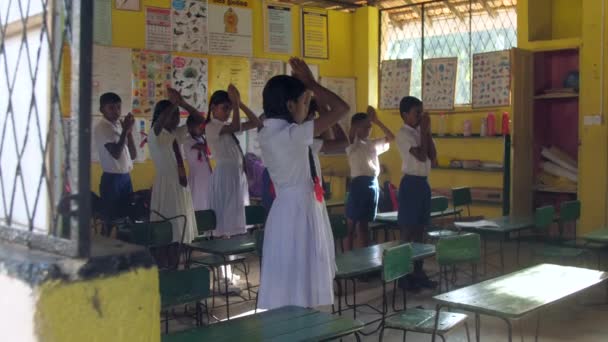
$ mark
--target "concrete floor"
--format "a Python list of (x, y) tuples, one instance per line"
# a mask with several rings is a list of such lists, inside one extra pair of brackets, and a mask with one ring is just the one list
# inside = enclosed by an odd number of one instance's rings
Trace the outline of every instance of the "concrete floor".
[[(513, 323), (513, 341), (533, 341), (536, 327), (536, 318), (540, 316), (540, 341), (608, 341), (608, 304), (605, 297), (606, 289), (604, 285), (599, 285), (571, 298), (548, 307), (539, 312), (539, 316), (535, 313)], [(357, 302), (370, 304), (379, 308), (382, 302), (382, 290), (379, 276), (375, 277), (366, 282), (357, 284)], [(481, 341), (507, 341), (507, 328), (504, 321), (482, 315)], [(515, 265), (515, 244), (506, 243), (506, 259), (507, 273), (530, 264), (532, 245), (522, 244), (521, 262), (519, 267)], [(422, 306), (428, 309), (435, 308), (432, 298), (437, 292), (429, 290), (414, 294), (407, 293), (408, 307)], [(255, 300), (230, 305), (231, 317), (253, 313)], [(194, 327), (194, 321), (179, 314), (175, 320), (170, 321), (170, 331), (177, 331)], [(259, 266), (257, 256), (252, 256), (249, 261), (251, 269), (250, 282), (258, 284)], [(459, 327), (445, 337), (447, 341), (467, 341), (464, 327)], [(357, 315), (358, 319), (367, 322), (380, 317), (367, 308), (359, 308)], [(402, 341), (402, 332), (386, 330), (383, 341)], [(430, 341), (430, 335), (407, 333), (407, 341)], [(217, 307), (211, 310), (214, 315), (222, 321), (225, 317), (225, 307)], [(428, 259), (424, 268), (430, 273), (436, 272), (437, 267), (434, 259)], [(468, 321), (471, 332), (471, 339), (475, 340), (473, 315), (469, 315)], [(371, 335), (362, 337), (362, 341), (378, 341), (379, 336), (377, 332)], [(498, 271), (490, 267), (484, 280), (498, 275)], [(597, 268), (597, 259), (591, 258), (588, 268)], [(471, 280), (461, 276), (458, 280), (459, 284), (464, 285)], [(493, 264), (499, 259), (495, 255), (488, 258)], [(216, 301), (216, 306), (223, 304), (223, 299), (218, 297)], [(231, 297), (231, 302), (243, 301), (237, 297)], [(377, 325), (368, 326), (364, 331), (373, 330)], [(496, 248), (495, 244), (489, 243), (489, 250)], [(331, 306), (319, 310), (331, 312)], [(604, 255), (603, 257), (604, 269), (608, 264)], [(352, 317), (352, 310), (343, 314)], [(396, 303), (401, 303), (400, 291)], [(343, 339), (345, 341), (355, 341), (351, 337)], [(243, 295), (247, 296), (247, 291), (242, 291)], [(482, 273), (484, 267), (478, 267)], [(551, 283), (542, 285), (550, 287)]]

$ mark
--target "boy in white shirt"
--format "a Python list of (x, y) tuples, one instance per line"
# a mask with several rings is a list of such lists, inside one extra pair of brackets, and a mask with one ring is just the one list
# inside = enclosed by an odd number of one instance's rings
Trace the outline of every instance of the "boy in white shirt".
[[(398, 199), (399, 203), (398, 220), (401, 232), (401, 238), (406, 241), (422, 242), (425, 228), (430, 224), (431, 204), (431, 190), (427, 178), (430, 172), (431, 165), (436, 159), (436, 149), (432, 137), (430, 127), (430, 118), (427, 112), (423, 114), (423, 103), (417, 98), (409, 96), (403, 98), (400, 103), (400, 113), (405, 125), (396, 134), (396, 140), (402, 159), (402, 169), (403, 177), (400, 184)], [(428, 279), (423, 270), (423, 261), (415, 261), (414, 266), (414, 271), (411, 277), (401, 284), (411, 290), (417, 290), (421, 287), (433, 288), (438, 284)]]
[(106, 216), (109, 219), (122, 217), (126, 216), (127, 212), (129, 197), (133, 190), (130, 175), (133, 165), (132, 161), (137, 157), (137, 153), (132, 134), (134, 123), (133, 115), (129, 113), (121, 122), (121, 99), (116, 93), (105, 93), (100, 98), (100, 111), (104, 116), (93, 129), (93, 138), (99, 154), (99, 159), (103, 172), (99, 189)]
[[(349, 231), (347, 242), (347, 249), (366, 247), (369, 243), (369, 232), (368, 225), (370, 221), (374, 221), (376, 215), (379, 195), (378, 176), (380, 172), (380, 165), (378, 156), (389, 149), (391, 141), (395, 138), (391, 131), (380, 121), (374, 108), (369, 106), (366, 113), (356, 113), (351, 119), (350, 145), (346, 148), (351, 174), (351, 179), (348, 198), (346, 205), (346, 214)], [(377, 125), (383, 132), (385, 136), (378, 139), (370, 139), (372, 123)]]

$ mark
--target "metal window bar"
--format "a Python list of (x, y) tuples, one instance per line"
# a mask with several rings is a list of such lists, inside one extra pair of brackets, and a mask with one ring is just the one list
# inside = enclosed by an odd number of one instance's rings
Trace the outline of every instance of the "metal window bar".
[(423, 59), (446, 57), (458, 57), (458, 69), (455, 104), (460, 105), (471, 104), (472, 54), (509, 49), (517, 45), (517, 36), (516, 0), (440, 0), (420, 1), (404, 0), (400, 6), (380, 9), (380, 61), (408, 58), (412, 58), (412, 73), (410, 95), (422, 97), (422, 63)]
[(5, 75), (0, 77), (0, 195), (0, 239), (12, 243), (22, 244), (30, 248), (68, 256), (87, 257), (90, 251), (90, 162), (92, 30), (93, 2), (89, 0), (3, 0), (0, 4), (0, 67)]

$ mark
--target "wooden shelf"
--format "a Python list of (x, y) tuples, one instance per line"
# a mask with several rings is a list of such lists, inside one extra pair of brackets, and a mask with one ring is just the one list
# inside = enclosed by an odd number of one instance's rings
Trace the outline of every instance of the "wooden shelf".
[(565, 99), (578, 98), (580, 94), (576, 93), (551, 93), (547, 94), (543, 94), (534, 96), (534, 99), (539, 100), (560, 99)]
[(551, 187), (539, 186), (535, 186), (535, 191), (540, 192), (556, 193), (573, 194), (577, 194), (577, 191), (573, 190), (556, 188)]
[(480, 172), (498, 173), (502, 173), (504, 169), (489, 168), (485, 169), (481, 168), (479, 169), (465, 168), (444, 167), (443, 167), (434, 167), (431, 169), (436, 170), (442, 170), (459, 171)]
[(443, 139), (496, 139), (503, 138), (503, 136), (501, 135), (487, 136), (481, 136), (478, 134), (474, 134), (470, 136), (465, 136), (461, 134), (455, 135), (443, 135), (443, 136), (436, 134), (432, 134), (433, 139), (434, 138)]

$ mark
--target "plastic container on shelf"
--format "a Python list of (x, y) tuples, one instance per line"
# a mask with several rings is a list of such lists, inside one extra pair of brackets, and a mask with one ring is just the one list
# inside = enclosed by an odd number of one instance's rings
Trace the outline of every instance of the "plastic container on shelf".
[(481, 121), (480, 131), (480, 135), (481, 137), (485, 137), (487, 134), (487, 122), (486, 118), (482, 118)]
[(490, 136), (495, 136), (496, 134), (496, 120), (495, 116), (493, 112), (490, 112), (487, 117), (487, 135)]
[(447, 125), (446, 120), (445, 113), (441, 113), (439, 116), (439, 120), (438, 135), (441, 136), (445, 136), (447, 129)]
[(468, 137), (472, 135), (472, 125), (471, 120), (465, 120), (463, 124), (463, 135), (466, 137)]
[(504, 135), (509, 135), (510, 133), (510, 124), (509, 113), (507, 112), (503, 112), (502, 117), (502, 123), (501, 134)]

